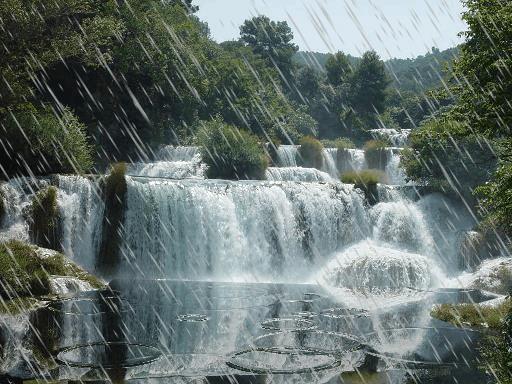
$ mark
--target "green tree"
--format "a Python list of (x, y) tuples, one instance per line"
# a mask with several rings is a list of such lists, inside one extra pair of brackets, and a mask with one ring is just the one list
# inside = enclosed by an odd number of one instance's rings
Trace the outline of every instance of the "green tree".
[(376, 52), (372, 51), (368, 51), (363, 55), (362, 59), (355, 70), (351, 84), (350, 95), (350, 103), (351, 107), (358, 114), (366, 116), (371, 116), (383, 112), (385, 106), (387, 95), (387, 88), (390, 83), (386, 71), (384, 64)]
[(352, 67), (349, 60), (348, 56), (342, 52), (338, 52), (333, 55), (329, 55), (325, 65), (326, 72), (327, 78), (329, 82), (332, 86), (337, 87), (349, 82), (351, 79), (352, 71)]
[(241, 40), (246, 44), (253, 49), (254, 52), (264, 58), (268, 64), (276, 68), (280, 73), (283, 81), (286, 82), (290, 79), (290, 75), (293, 64), (292, 59), (298, 48), (293, 42), (293, 34), (291, 29), (285, 21), (273, 21), (265, 16), (257, 16), (244, 22), (240, 28)]
[(510, 96), (512, 92), (512, 46), (510, 42), (512, 38), (512, 2), (499, 0), (463, 0), (466, 10), (462, 16), (468, 26), (468, 30), (462, 34), (466, 40), (461, 49), (461, 54), (454, 66), (455, 77), (459, 80), (459, 85), (454, 90), (458, 100), (456, 110), (460, 118), (464, 118), (471, 125), (471, 129), (489, 137), (499, 137), (510, 136), (512, 123), (512, 108), (510, 104)]

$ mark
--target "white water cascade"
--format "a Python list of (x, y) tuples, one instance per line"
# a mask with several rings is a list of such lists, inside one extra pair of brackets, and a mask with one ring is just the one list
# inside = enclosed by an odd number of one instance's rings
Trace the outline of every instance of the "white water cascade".
[(130, 165), (128, 171), (128, 175), (158, 178), (177, 179), (186, 179), (190, 178), (199, 179), (203, 179), (205, 173), (206, 167), (201, 161), (201, 155), (198, 147), (184, 147), (164, 146), (157, 154), (155, 162), (145, 163), (138, 163)]
[(65, 254), (88, 270), (93, 271), (99, 246), (101, 239), (101, 226), (104, 214), (104, 202), (97, 183), (81, 176), (58, 176), (58, 184), (59, 188), (58, 201), (62, 224), (62, 247)]
[(373, 138), (379, 140), (388, 140), (393, 145), (397, 147), (405, 147), (408, 141), (411, 131), (410, 129), (404, 129), (400, 130), (383, 128), (381, 129), (375, 129), (370, 131)]
[(128, 207), (125, 220), (125, 240), (124, 253), (131, 267), (145, 275), (184, 277), (189, 278), (211, 276), (218, 278), (241, 278), (261, 280), (279, 278), (285, 281), (296, 281), (300, 276), (304, 277), (313, 265), (325, 262), (327, 256), (340, 246), (365, 238), (368, 234), (369, 226), (362, 196), (349, 185), (287, 182), (274, 183), (269, 182), (185, 181), (179, 182), (130, 179), (128, 181)]

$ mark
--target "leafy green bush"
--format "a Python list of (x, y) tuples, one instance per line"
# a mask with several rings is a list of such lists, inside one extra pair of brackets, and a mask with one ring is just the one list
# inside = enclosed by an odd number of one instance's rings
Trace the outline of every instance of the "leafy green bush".
[(323, 165), (323, 157), (322, 150), (323, 152), (323, 147), (322, 143), (318, 140), (310, 136), (305, 136), (300, 140), (300, 144), (299, 153), (302, 159), (305, 166), (314, 168), (321, 169)]
[(105, 276), (111, 276), (120, 263), (121, 259), (120, 251), (121, 243), (121, 230), (123, 222), (127, 189), (126, 175), (127, 167), (126, 163), (115, 163), (112, 167), (109, 175), (103, 181), (103, 189), (105, 205), (105, 212), (102, 227), (102, 239), (98, 256), (97, 267), (101, 274)]
[(269, 161), (264, 149), (256, 136), (248, 132), (226, 124), (218, 118), (216, 118), (208, 122), (204, 122), (196, 138), (196, 142), (200, 146), (203, 160), (208, 166), (207, 177), (212, 178), (235, 180), (251, 179), (262, 180), (265, 178), (265, 172), (268, 166)]
[(33, 199), (30, 211), (31, 213), (31, 218), (30, 225), (31, 235), (34, 243), (42, 247), (58, 250), (60, 249), (60, 215), (57, 200), (58, 192), (56, 187), (51, 186), (39, 191)]
[(16, 299), (33, 296), (42, 296), (50, 293), (50, 275), (75, 277), (85, 281), (90, 282), (93, 287), (98, 288), (104, 285), (101, 282), (85, 272), (81, 269), (67, 260), (62, 254), (58, 254), (43, 257), (38, 254), (36, 246), (31, 245), (18, 241), (12, 241), (0, 244), (0, 296), (4, 299)]
[(384, 170), (387, 162), (387, 153), (386, 149), (389, 145), (388, 141), (380, 140), (370, 140), (364, 145), (365, 157), (367, 163), (370, 168), (375, 169), (379, 169)]
[(82, 173), (92, 168), (92, 151), (87, 142), (85, 127), (70, 110), (66, 110), (61, 114), (56, 114), (48, 108), (37, 109), (31, 106), (26, 106), (0, 119), (0, 126), (5, 131), (6, 151), (0, 151), (0, 162), (4, 167), (3, 176), (10, 177), (18, 175), (44, 175), (52, 173)]
[(340, 150), (347, 149), (352, 149), (356, 148), (356, 146), (352, 140), (348, 138), (337, 138), (339, 139), (331, 140), (321, 140), (322, 143), (325, 148), (336, 148)]

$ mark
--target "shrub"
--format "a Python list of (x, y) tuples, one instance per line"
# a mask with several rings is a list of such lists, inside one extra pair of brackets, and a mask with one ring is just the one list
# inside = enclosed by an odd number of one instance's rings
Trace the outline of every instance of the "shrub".
[(351, 149), (356, 148), (356, 146), (352, 140), (348, 138), (337, 138), (339, 139), (331, 140), (323, 140), (321, 141), (324, 147), (329, 148), (336, 148), (340, 150), (347, 149)]
[(318, 140), (310, 136), (305, 136), (300, 140), (300, 144), (299, 153), (302, 159), (305, 166), (314, 168), (321, 169), (323, 165), (323, 157), (322, 150), (323, 152), (323, 147), (322, 143)]
[(92, 168), (92, 148), (88, 145), (85, 127), (71, 111), (66, 109), (62, 113), (58, 114), (48, 108), (36, 108), (29, 106), (14, 111), (3, 119), (0, 118), (0, 126), (5, 131), (4, 135), (6, 142), (4, 146), (8, 150), (0, 152), (0, 163), (4, 165), (3, 176), (10, 177), (21, 175), (44, 175), (52, 173), (82, 173)]
[(387, 163), (387, 153), (386, 149), (389, 145), (389, 143), (383, 140), (370, 140), (364, 145), (365, 157), (367, 163), (370, 168), (375, 169), (379, 169), (384, 170)]
[(500, 329), (503, 320), (510, 311), (512, 311), (512, 299), (507, 299), (506, 301), (497, 307), (485, 306), (477, 304), (443, 304), (435, 306), (430, 315), (435, 318), (452, 324), (459, 327), (467, 326), (474, 327), (488, 327), (492, 329)]
[(208, 166), (207, 176), (210, 178), (227, 179), (231, 180), (254, 179), (261, 180), (265, 178), (265, 172), (268, 166), (269, 161), (264, 149), (256, 136), (248, 132), (226, 124), (220, 118), (216, 118), (211, 121), (203, 123), (196, 139), (197, 144), (201, 146), (201, 151), (203, 160)]
[(56, 187), (50, 186), (38, 192), (33, 199), (30, 211), (31, 213), (31, 220), (30, 224), (31, 234), (34, 243), (42, 247), (58, 250), (60, 249), (60, 217), (57, 199), (58, 192)]
[(91, 283), (92, 286), (96, 288), (103, 286), (101, 282), (88, 274), (77, 266), (71, 263), (61, 254), (57, 254), (43, 257), (38, 254), (36, 246), (31, 245), (18, 241), (11, 241), (9, 242), (0, 244), (0, 297), (10, 300), (34, 296), (43, 296), (50, 293), (50, 276), (53, 275), (74, 277)]
[(102, 227), (102, 239), (98, 256), (97, 267), (101, 274), (105, 276), (111, 276), (115, 270), (119, 265), (121, 258), (120, 252), (121, 240), (121, 230), (123, 222), (127, 188), (126, 177), (127, 165), (124, 163), (117, 163), (112, 166), (110, 173), (103, 181), (103, 190), (105, 205), (105, 212)]
[(378, 201), (378, 195), (377, 184), (385, 179), (385, 175), (381, 171), (377, 170), (365, 170), (358, 172), (348, 172), (342, 175), (341, 180), (344, 183), (350, 184), (354, 184), (356, 188), (361, 189), (364, 193), (370, 205), (375, 205)]

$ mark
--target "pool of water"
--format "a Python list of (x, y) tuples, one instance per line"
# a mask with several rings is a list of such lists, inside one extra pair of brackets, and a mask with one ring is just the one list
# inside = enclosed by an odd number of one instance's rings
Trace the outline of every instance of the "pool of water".
[(435, 292), (417, 292), (417, 299), (394, 305), (365, 308), (347, 305), (342, 299), (332, 297), (320, 287), (315, 285), (226, 283), (156, 280), (129, 281), (120, 280), (112, 282), (110, 291), (90, 292), (56, 301), (31, 316), (32, 347), (46, 364), (18, 364), (16, 370), (7, 373), (14, 377), (51, 379), (56, 381), (166, 383), (171, 382), (250, 383), (292, 382), (311, 383), (481, 383), (486, 379), (478, 368), (477, 344), (480, 338), (480, 332), (458, 329), (429, 317), (430, 309), (434, 303), (485, 300), (485, 295), (478, 291), (447, 290)]

